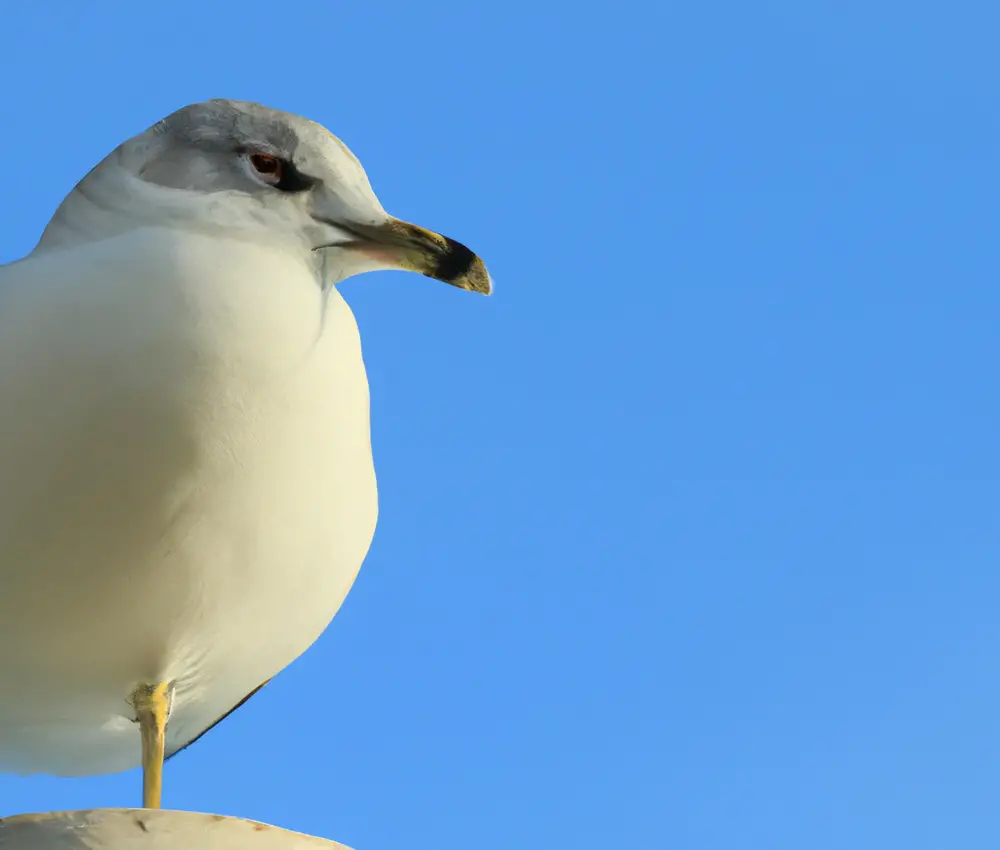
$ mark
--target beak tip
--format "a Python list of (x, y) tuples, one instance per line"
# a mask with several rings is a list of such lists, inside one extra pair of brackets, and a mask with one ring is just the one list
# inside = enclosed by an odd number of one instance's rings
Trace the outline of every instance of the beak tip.
[(477, 258), (477, 262), (464, 277), (461, 284), (464, 289), (484, 295), (488, 296), (493, 293), (493, 285), (492, 280), (484, 264)]

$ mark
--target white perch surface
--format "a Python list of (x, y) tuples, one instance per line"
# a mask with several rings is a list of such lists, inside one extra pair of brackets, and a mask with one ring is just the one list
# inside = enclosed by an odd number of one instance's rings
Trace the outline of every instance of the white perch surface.
[(0, 819), (0, 850), (351, 850), (343, 844), (240, 818), (182, 811), (138, 809), (94, 809), (88, 810), (20, 815)]

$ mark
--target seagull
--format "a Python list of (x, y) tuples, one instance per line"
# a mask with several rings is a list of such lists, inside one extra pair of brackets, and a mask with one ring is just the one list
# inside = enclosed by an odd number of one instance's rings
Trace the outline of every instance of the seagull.
[(161, 806), (163, 761), (196, 740), (311, 646), (332, 620), (353, 584), (371, 543), (377, 519), (377, 494), (370, 439), (369, 392), (356, 320), (335, 285), (357, 273), (381, 269), (411, 270), (471, 292), (490, 294), (492, 283), (482, 260), (459, 242), (386, 214), (355, 155), (327, 129), (304, 118), (253, 103), (214, 99), (180, 109), (118, 147), (85, 176), (60, 205), (30, 255), (0, 267), (0, 771), (78, 776), (118, 772), (142, 765), (144, 808)]

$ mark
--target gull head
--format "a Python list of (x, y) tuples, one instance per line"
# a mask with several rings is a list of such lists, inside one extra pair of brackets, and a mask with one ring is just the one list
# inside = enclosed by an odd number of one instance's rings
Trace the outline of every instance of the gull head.
[(458, 241), (388, 215), (374, 194), (363, 167), (343, 142), (320, 125), (301, 117), (249, 102), (214, 100), (183, 107), (118, 147), (80, 182), (58, 209), (35, 251), (109, 237), (133, 228), (162, 226), (188, 228), (311, 255), (325, 286), (361, 272), (382, 269), (411, 270), (469, 291), (490, 294), (491, 280), (481, 259)]

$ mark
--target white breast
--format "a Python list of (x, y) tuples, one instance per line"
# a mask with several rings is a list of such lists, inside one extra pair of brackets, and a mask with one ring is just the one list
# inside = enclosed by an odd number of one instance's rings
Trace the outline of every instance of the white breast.
[(281, 250), (163, 230), (146, 230), (71, 249), (42, 252), (0, 270), (0, 682), (0, 767), (26, 772), (97, 773), (129, 768), (139, 763), (139, 739), (126, 698), (138, 682), (177, 681), (175, 702), (168, 728), (168, 751), (184, 745), (307, 648), (331, 621), (357, 574), (374, 532), (378, 504), (370, 445), (368, 391), (355, 320), (335, 290), (325, 300), (309, 269)]

